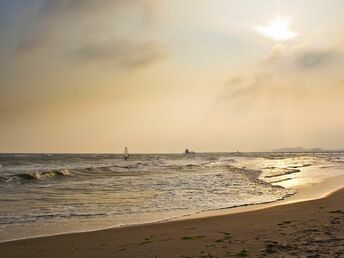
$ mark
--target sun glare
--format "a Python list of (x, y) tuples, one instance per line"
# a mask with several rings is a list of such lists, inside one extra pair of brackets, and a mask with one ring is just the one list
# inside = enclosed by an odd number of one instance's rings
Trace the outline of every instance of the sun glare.
[(276, 19), (272, 21), (268, 24), (263, 26), (260, 25), (255, 27), (255, 30), (262, 35), (271, 39), (278, 41), (284, 41), (289, 40), (297, 36), (299, 34), (297, 33), (289, 30), (289, 26), (291, 22), (291, 17), (277, 17)]

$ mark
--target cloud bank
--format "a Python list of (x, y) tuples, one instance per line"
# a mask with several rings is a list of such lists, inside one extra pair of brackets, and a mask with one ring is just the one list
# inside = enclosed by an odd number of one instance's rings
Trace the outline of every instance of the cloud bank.
[[(344, 67), (344, 51), (339, 47), (324, 49), (317, 49), (309, 47), (303, 47), (289, 48), (281, 44), (276, 44), (268, 55), (260, 61), (256, 68), (254, 73), (250, 73), (245, 76), (235, 77), (226, 81), (225, 90), (220, 94), (219, 98), (223, 101), (240, 101), (240, 98), (246, 99), (265, 96), (279, 90), (280, 92), (289, 91), (288, 95), (293, 93), (297, 94), (301, 89), (303, 92), (311, 90), (313, 91), (320, 90), (331, 90), (341, 79), (340, 72)], [(311, 85), (302, 84), (306, 79)], [(332, 78), (326, 82), (326, 79)]]
[(148, 31), (156, 16), (156, 11), (158, 3), (154, 1), (144, 0), (132, 1), (134, 0), (105, 0), (100, 2), (92, 0), (51, 0), (47, 1), (39, 1), (36, 8), (27, 14), (20, 25), (22, 29), (22, 35), (19, 37), (15, 51), (15, 55), (24, 55), (33, 54), (37, 57), (40, 51), (45, 51), (56, 52), (59, 56), (64, 53), (72, 58), (79, 57), (79, 60), (87, 61), (96, 61), (107, 60), (117, 64), (118, 68), (124, 67), (131, 70), (153, 64), (163, 59), (167, 56), (167, 50), (160, 42), (151, 40), (140, 35), (139, 31), (143, 29)]

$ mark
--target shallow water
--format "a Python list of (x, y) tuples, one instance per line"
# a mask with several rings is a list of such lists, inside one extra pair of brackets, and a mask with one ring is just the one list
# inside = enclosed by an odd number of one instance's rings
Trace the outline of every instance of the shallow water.
[(296, 192), (297, 186), (316, 183), (326, 178), (344, 174), (344, 155), (339, 153), (296, 154), (266, 153), (202, 153), (190, 155), (178, 154), (131, 155), (129, 160), (124, 161), (121, 155), (99, 154), (0, 154), (0, 241), (44, 235), (90, 230), (113, 226), (136, 224), (162, 220), (209, 210), (270, 202), (282, 199)]

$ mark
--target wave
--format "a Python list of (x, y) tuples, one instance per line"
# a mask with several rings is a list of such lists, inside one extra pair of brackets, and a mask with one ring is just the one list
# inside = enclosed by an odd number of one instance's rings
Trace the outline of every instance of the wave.
[(285, 178), (287, 179), (282, 179), (274, 181), (269, 182), (270, 184), (274, 184), (283, 182), (288, 181), (293, 179), (291, 178)]
[(308, 164), (294, 165), (287, 166), (290, 168), (294, 168), (294, 169), (298, 168), (302, 168), (312, 166), (312, 164), (310, 164), (306, 163)]
[(26, 182), (35, 181), (46, 180), (46, 179), (59, 177), (70, 176), (72, 175), (70, 171), (66, 169), (62, 169), (64, 170), (55, 170), (39, 172), (29, 173), (19, 173), (17, 174), (0, 176), (0, 181), (7, 183), (22, 183)]
[[(121, 176), (125, 173), (129, 173), (132, 175), (141, 175), (163, 169), (168, 172), (174, 170), (187, 172), (191, 170), (202, 169), (209, 169), (225, 167), (234, 160), (230, 159), (224, 159), (223, 161), (213, 160), (198, 160), (194, 162), (189, 162), (184, 160), (181, 162), (172, 160), (168, 161), (164, 159), (154, 159), (150, 160), (144, 160), (142, 161), (134, 160), (127, 162), (119, 162), (119, 164), (89, 164), (84, 164), (77, 166), (71, 166), (64, 168), (46, 168), (42, 171), (32, 170), (34, 171), (26, 170), (22, 172), (14, 174), (6, 174), (0, 176), (0, 183), (18, 184), (19, 183), (23, 184), (32, 182), (36, 182), (50, 180), (55, 180), (67, 176), (72, 176), (81, 180), (91, 177), (98, 177)], [(242, 169), (229, 165), (231, 170), (239, 172), (245, 171), (251, 177), (256, 177), (258, 172), (249, 170)]]
[(287, 169), (289, 168), (282, 170), (282, 172), (278, 172), (274, 174), (270, 175), (265, 175), (264, 178), (271, 178), (278, 177), (291, 174), (298, 173), (302, 171), (298, 169)]
[(115, 168), (130, 169), (137, 169), (137, 168), (145, 166), (147, 164), (141, 163), (143, 162), (139, 162), (137, 163), (125, 165), (113, 165), (109, 167)]
[(113, 215), (113, 213), (99, 212), (95, 211), (93, 212), (75, 212), (67, 213), (69, 212), (64, 213), (58, 212), (58, 213), (36, 214), (30, 214), (23, 216), (0, 216), (0, 225), (20, 224), (25, 223), (29, 223), (36, 222), (42, 220), (49, 220), (58, 218), (63, 219), (76, 217), (87, 218), (93, 217), (92, 218), (105, 216), (108, 215)]

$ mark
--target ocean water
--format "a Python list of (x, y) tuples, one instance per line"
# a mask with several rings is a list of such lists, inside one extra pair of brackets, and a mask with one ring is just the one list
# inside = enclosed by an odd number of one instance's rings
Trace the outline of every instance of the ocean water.
[(0, 154), (0, 241), (70, 232), (83, 231), (112, 227), (145, 223), (170, 219), (204, 211), (271, 202), (283, 199), (295, 193), (300, 186), (317, 183), (327, 178), (344, 174), (344, 153), (198, 153), (196, 154), (145, 154), (131, 155), (128, 161), (123, 160), (123, 155), (103, 154)]

